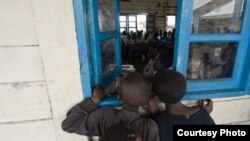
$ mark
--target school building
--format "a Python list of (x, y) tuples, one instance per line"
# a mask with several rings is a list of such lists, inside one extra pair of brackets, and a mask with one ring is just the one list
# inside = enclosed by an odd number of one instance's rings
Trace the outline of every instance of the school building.
[[(88, 141), (89, 137), (66, 133), (61, 128), (61, 124), (68, 110), (75, 104), (86, 98), (90, 98), (92, 89), (95, 85), (100, 84), (107, 88), (125, 68), (124, 63), (134, 67), (136, 71), (141, 71), (145, 64), (151, 45), (158, 45), (164, 48), (169, 48), (172, 60), (171, 65), (174, 69), (184, 74), (187, 79), (187, 93), (183, 100), (188, 104), (192, 104), (201, 99), (212, 99), (214, 103), (214, 108), (211, 114), (217, 124), (250, 124), (250, 17), (250, 0), (0, 0), (0, 127), (0, 141)], [(150, 40), (139, 43), (139, 38), (130, 47), (129, 58), (123, 58), (123, 35), (123, 31), (132, 35), (137, 31), (141, 31), (142, 36), (146, 41), (145, 35), (147, 32)], [(110, 105), (116, 106), (122, 103), (114, 96), (107, 96), (101, 106)], [(165, 40), (160, 40), (165, 32), (171, 31)]]

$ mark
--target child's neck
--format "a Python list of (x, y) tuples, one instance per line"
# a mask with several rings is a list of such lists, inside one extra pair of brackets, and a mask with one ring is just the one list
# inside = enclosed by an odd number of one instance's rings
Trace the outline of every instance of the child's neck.
[(196, 106), (194, 107), (188, 107), (180, 102), (176, 102), (178, 103), (172, 104), (165, 103), (166, 107), (166, 112), (171, 115), (178, 115), (183, 116), (188, 119), (191, 117), (189, 116), (191, 116), (200, 110), (200, 108)]

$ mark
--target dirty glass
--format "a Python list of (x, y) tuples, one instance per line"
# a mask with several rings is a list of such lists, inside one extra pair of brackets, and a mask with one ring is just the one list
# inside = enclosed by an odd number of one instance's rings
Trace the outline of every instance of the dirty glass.
[(224, 33), (239, 33), (241, 30), (243, 15), (244, 0), (194, 0), (193, 10), (192, 29), (192, 33), (219, 33), (217, 34)]
[(191, 43), (189, 49), (189, 57), (188, 61), (187, 78), (189, 80), (210, 79), (231, 78), (231, 76), (232, 78), (235, 59), (238, 43), (225, 43), (222, 42), (218, 43)]
[(115, 68), (116, 67), (115, 60), (115, 39), (109, 39), (111, 40), (106, 40), (101, 42), (101, 46), (102, 60), (102, 66), (103, 78), (104, 78), (110, 75)]
[(99, 24), (99, 28), (101, 32), (105, 32), (115, 30), (114, 13), (114, 5), (113, 0), (98, 0), (98, 14)]

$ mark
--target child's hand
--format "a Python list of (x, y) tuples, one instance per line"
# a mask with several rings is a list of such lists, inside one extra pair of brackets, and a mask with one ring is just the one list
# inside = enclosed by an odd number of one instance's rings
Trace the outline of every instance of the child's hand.
[(104, 93), (104, 89), (103, 91), (102, 87), (98, 86), (94, 88), (92, 98), (91, 98), (94, 103), (98, 105), (102, 99), (103, 99), (105, 94)]
[[(213, 101), (210, 99), (209, 99), (205, 101), (204, 100), (200, 100), (198, 103), (198, 105), (203, 107), (209, 112), (207, 113), (211, 113), (213, 109)], [(205, 104), (205, 102), (206, 102), (206, 103)]]
[(159, 110), (160, 112), (159, 102), (159, 98), (155, 96), (153, 97), (151, 97), (148, 102), (147, 109), (151, 114), (154, 114), (158, 112)]

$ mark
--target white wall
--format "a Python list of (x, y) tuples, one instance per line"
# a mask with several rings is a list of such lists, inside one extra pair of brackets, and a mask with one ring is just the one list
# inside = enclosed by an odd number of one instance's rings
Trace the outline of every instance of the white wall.
[(77, 50), (77, 45), (72, 0), (0, 0), (0, 7), (0, 74), (0, 140), (3, 141), (68, 141), (88, 140), (82, 136), (66, 133), (61, 130), (61, 123), (70, 107), (82, 99), (82, 94), (79, 69), (79, 58)]
[[(151, 14), (156, 16), (156, 28), (160, 30), (160, 29), (165, 30), (166, 19), (165, 16), (168, 15), (176, 15), (177, 7), (177, 0), (130, 0), (130, 2), (126, 2), (120, 1), (120, 13), (124, 14), (125, 13), (135, 13), (137, 14), (142, 13), (146, 13)], [(158, 3), (160, 3), (160, 6), (158, 6)]]
[[(250, 121), (250, 96), (241, 96), (243, 97), (238, 97), (222, 99), (215, 99), (214, 102), (214, 109), (212, 113), (211, 114), (217, 124), (226, 124), (235, 123), (239, 124), (240, 122), (249, 121)], [(250, 122), (248, 122), (249, 123), (250, 125)]]

